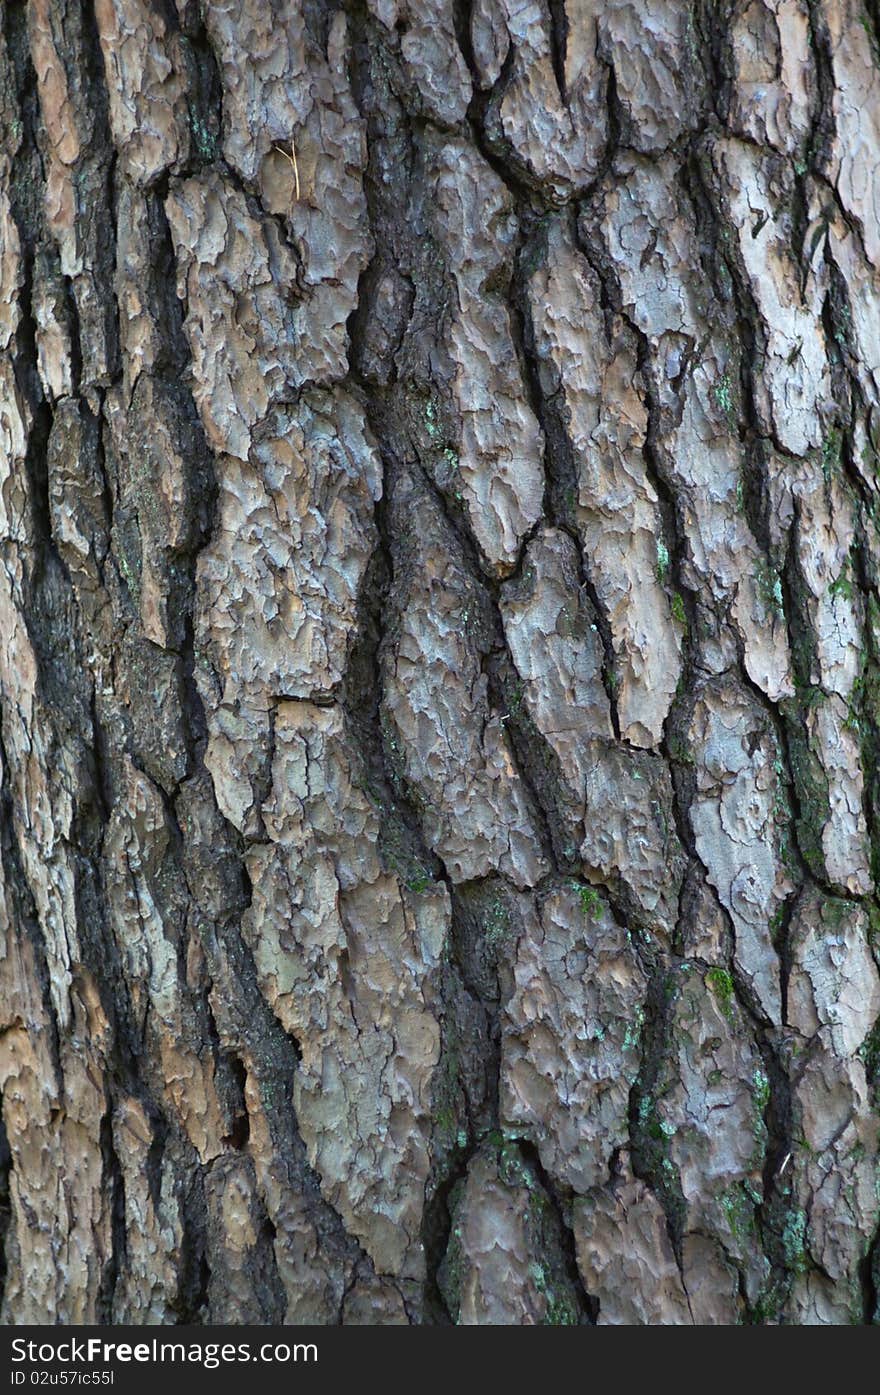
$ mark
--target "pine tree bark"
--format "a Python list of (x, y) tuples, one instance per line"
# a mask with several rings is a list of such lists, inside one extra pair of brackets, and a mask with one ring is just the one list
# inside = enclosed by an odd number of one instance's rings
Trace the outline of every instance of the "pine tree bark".
[(0, 35), (0, 710), (2, 777), (0, 1060), (5, 1322), (510, 1323), (862, 1323), (877, 1320), (880, 718), (880, 11), (873, 0), (472, 0), (7, 0)]

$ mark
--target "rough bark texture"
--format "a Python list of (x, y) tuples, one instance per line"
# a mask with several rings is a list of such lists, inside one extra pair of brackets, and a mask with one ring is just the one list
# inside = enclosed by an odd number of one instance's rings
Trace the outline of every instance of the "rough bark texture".
[(6, 0), (0, 35), (0, 688), (2, 779), (0, 1025), (5, 1321), (384, 1323), (851, 1323), (877, 1320), (880, 777), (880, 8), (869, 0), (163, 0)]

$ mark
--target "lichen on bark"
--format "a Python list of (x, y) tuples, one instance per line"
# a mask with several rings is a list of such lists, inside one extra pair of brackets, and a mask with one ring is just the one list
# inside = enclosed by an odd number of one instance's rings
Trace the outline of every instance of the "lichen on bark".
[(834, 1324), (878, 1322), (880, 1035), (880, 357), (880, 29), (868, 0), (597, 1), (181, 0), (6, 0), (0, 19), (0, 1273), (5, 1323)]

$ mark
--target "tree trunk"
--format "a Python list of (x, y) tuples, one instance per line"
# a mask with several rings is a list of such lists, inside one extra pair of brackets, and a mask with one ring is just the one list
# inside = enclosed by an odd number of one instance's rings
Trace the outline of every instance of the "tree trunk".
[(877, 1309), (880, 836), (880, 9), (873, 0), (472, 0), (6, 0), (0, 40), (0, 701), (2, 705), (2, 931), (0, 1051), (6, 1322), (515, 1323), (870, 1323)]

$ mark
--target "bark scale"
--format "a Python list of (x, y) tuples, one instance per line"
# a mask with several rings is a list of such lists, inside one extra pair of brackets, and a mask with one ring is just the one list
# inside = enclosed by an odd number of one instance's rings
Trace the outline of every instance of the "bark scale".
[(0, 715), (2, 774), (0, 1049), (5, 1322), (574, 1323), (874, 1322), (878, 1273), (880, 557), (880, 11), (862, 0), (531, 0), (274, 0), (8, 0), (0, 29)]

